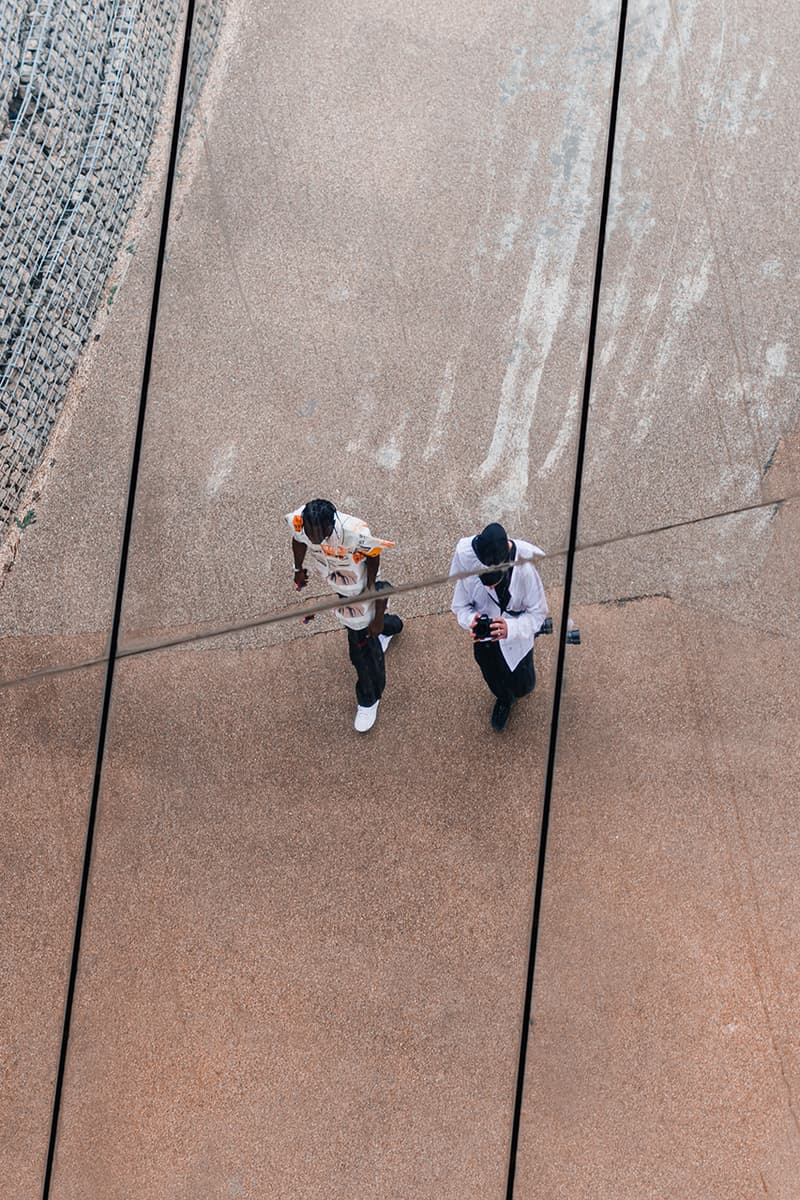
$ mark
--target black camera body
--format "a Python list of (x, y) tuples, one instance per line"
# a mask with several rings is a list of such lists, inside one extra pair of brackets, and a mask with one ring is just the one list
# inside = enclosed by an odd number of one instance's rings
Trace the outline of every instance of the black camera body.
[(485, 614), (480, 614), (473, 628), (473, 633), (476, 638), (482, 640), (486, 640), (491, 639), (491, 618)]

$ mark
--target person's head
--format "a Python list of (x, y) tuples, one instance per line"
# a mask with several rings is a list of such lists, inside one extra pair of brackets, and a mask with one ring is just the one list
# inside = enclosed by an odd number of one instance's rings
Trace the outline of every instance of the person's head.
[[(488, 568), (494, 568), (499, 564), (509, 562), (511, 550), (509, 539), (503, 526), (497, 522), (488, 524), (472, 541), (473, 550), (481, 563)], [(509, 567), (499, 570), (495, 569), (480, 573), (479, 577), (486, 586), (496, 586), (507, 572)]]
[(323, 499), (316, 499), (307, 503), (302, 510), (303, 530), (311, 542), (318, 545), (332, 534), (335, 526), (336, 508), (330, 501)]

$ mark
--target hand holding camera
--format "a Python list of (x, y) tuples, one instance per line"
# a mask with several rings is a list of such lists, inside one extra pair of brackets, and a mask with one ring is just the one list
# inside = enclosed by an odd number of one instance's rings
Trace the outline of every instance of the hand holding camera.
[(478, 641), (498, 641), (508, 637), (508, 625), (503, 617), (492, 618), (485, 614), (480, 614), (474, 618), (471, 628), (473, 640)]
[(492, 625), (491, 618), (485, 614), (479, 614), (474, 620), (472, 626), (472, 634), (475, 641), (485, 641), (492, 640)]

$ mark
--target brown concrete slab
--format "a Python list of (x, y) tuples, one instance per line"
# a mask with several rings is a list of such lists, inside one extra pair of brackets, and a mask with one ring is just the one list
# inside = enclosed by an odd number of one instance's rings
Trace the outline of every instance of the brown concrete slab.
[(413, 621), (389, 651), (389, 681), (378, 724), (367, 738), (353, 733), (352, 674), (341, 632), (245, 655), (223, 649), (162, 654), (120, 664), (52, 1194), (54, 1198), (153, 1196), (488, 1196), (502, 1189), (513, 1089), (525, 948), (554, 655), (552, 642), (539, 654), (540, 688), (513, 715), (508, 741), (501, 742), (489, 727), (490, 698), (452, 617)]
[(2, 850), (2, 898), (0, 902), (0, 936), (3, 948), (2, 985), (0, 989), (0, 1125), (0, 1174), (8, 1200), (26, 1200), (40, 1194), (50, 1126), (90, 792), (94, 770), (98, 715), (103, 682), (102, 673), (96, 669), (0, 692), (0, 754), (3, 802), (0, 806), (0, 846)]
[(701, 615), (686, 606), (660, 600), (591, 610), (592, 635), (571, 665), (555, 792), (524, 1110), (518, 1196), (704, 1197), (722, 1200), (761, 1195), (793, 1196), (798, 1180), (796, 1078), (798, 879), (800, 855), (795, 808), (798, 791), (798, 643), (795, 629), (780, 637)]

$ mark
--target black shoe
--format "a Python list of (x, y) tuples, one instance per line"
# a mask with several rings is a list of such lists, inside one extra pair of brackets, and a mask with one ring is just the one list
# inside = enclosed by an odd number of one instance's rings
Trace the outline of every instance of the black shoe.
[(498, 699), (495, 703), (491, 718), (491, 725), (494, 730), (498, 732), (502, 731), (507, 724), (511, 709), (511, 705), (504, 702)]

